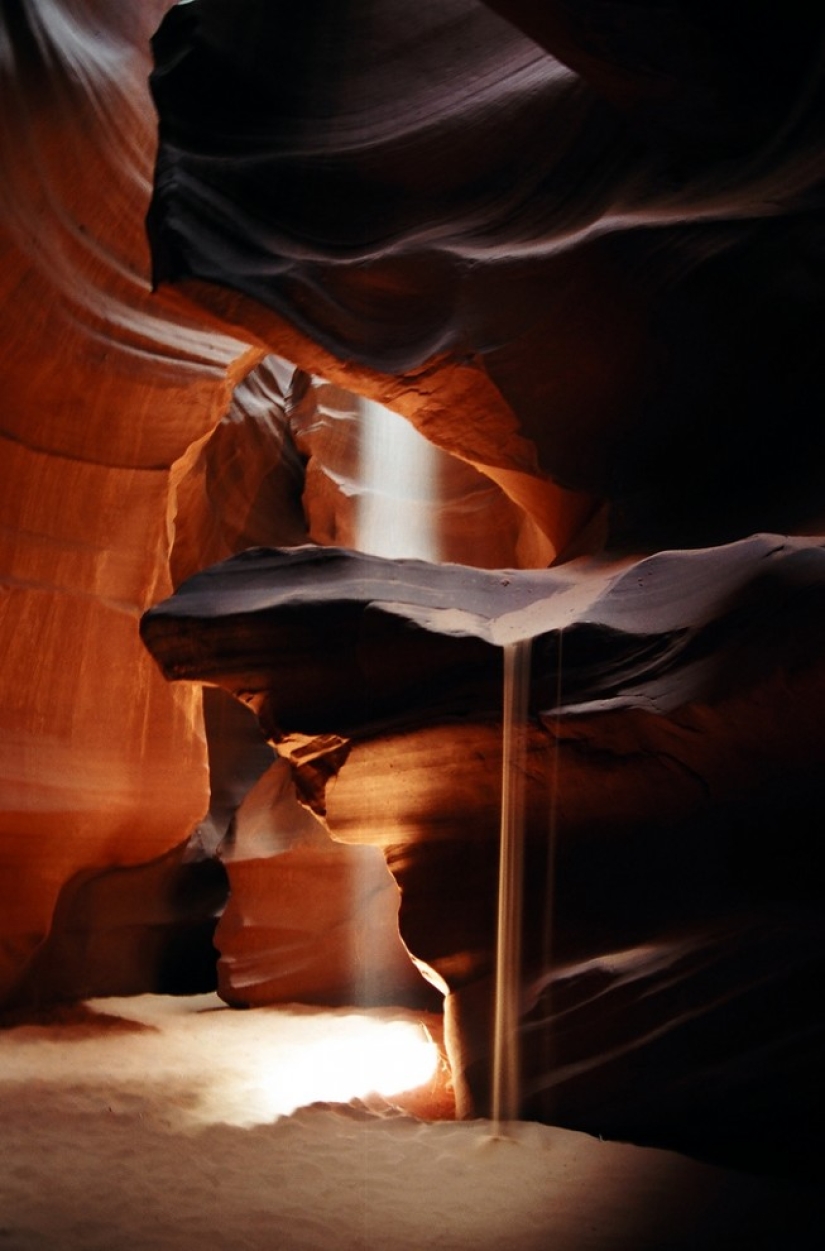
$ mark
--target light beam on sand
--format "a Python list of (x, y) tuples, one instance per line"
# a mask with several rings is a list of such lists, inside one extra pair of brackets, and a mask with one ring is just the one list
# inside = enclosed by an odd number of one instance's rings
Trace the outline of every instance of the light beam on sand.
[[(821, 1251), (822, 1188), (815, 1180), (805, 1189), (769, 1178), (713, 1168), (676, 1155), (525, 1122), (509, 1128), (507, 1142), (490, 1137), (488, 1121), (425, 1121), (376, 1106), (353, 1113), (322, 1105), (282, 1115), (297, 1098), (321, 1099), (331, 1091), (323, 1083), (301, 1086), (298, 1075), (305, 1066), (363, 1072), (374, 1043), (395, 1050), (399, 1013), (301, 1008), (231, 1010), (213, 994), (188, 998), (144, 996), (60, 1007), (0, 1028), (0, 1243), (15, 1251), (147, 1251), (202, 1251), (206, 1246), (288, 1251), (415, 1251), (436, 1245), (444, 1251), (629, 1251), (706, 1251), (748, 1246), (749, 1251)], [(272, 1078), (295, 1076), (290, 1099), (273, 1091)], [(399, 1015), (420, 1039), (424, 1033), (417, 1013)]]
[(221, 1124), (245, 1127), (271, 1123), (311, 1104), (338, 1104), (380, 1095), (386, 1101), (434, 1082), (441, 1060), (439, 1050), (423, 1023), (413, 1013), (320, 1009), (297, 1005), (240, 1012), (227, 1007), (213, 994), (183, 998), (156, 996), (91, 1000), (75, 1009), (61, 1009), (48, 1025), (27, 1024), (0, 1036), (0, 1079), (39, 1082), (45, 1073), (53, 1080), (80, 1086), (106, 1084), (121, 1091), (117, 1098), (144, 1099), (151, 1087), (169, 1123), (177, 1126)]
[(439, 1062), (438, 1049), (423, 1026), (414, 1022), (379, 1020), (356, 1014), (340, 1017), (319, 1013), (302, 1019), (301, 1037), (294, 1042), (284, 1041), (277, 1048), (258, 1037), (244, 1046), (243, 1067), (218, 1073), (200, 1099), (195, 1118), (202, 1122), (212, 1121), (243, 1126), (267, 1123), (311, 1105), (320, 1103), (343, 1104), (377, 1094), (387, 1099), (423, 1085), (433, 1078)]

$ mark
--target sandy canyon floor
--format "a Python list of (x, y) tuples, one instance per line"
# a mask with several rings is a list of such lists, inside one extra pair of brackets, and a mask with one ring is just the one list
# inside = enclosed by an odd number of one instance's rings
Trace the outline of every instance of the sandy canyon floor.
[[(437, 1058), (422, 1026), (412, 1015), (296, 1008), (232, 1011), (208, 995), (180, 999), (151, 996), (97, 1001), (6, 1023), (0, 1034), (0, 1249), (11, 1251), (264, 1251), (462, 1249), (525, 1251), (672, 1251), (767, 1247), (798, 1251), (823, 1245), (825, 1202), (816, 1188), (726, 1171), (667, 1152), (614, 1143), (538, 1124), (520, 1123), (498, 1138), (487, 1121), (424, 1120), (410, 1110), (444, 1112), (443, 1080), (427, 1073)], [(368, 1094), (381, 1055), (411, 1064), (407, 1077), (392, 1067), (377, 1079), (385, 1094)], [(392, 1088), (421, 1081), (417, 1096), (396, 1100)]]

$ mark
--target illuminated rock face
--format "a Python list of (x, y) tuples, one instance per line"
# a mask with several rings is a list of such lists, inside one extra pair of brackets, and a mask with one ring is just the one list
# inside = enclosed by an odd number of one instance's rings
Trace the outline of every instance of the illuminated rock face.
[(440, 1007), (440, 995), (430, 989), (414, 967), (397, 931), (398, 891), (378, 848), (333, 842), (322, 824), (296, 801), (289, 765), (279, 759), (263, 776), (241, 805), (220, 854), (227, 871), (231, 895), (216, 932), (219, 992), (228, 1003), (240, 1006), (282, 1002), (354, 1005), (388, 1003)]
[[(199, 920), (175, 902), (200, 844), (185, 846), (211, 802), (199, 690), (170, 687), (161, 680), (137, 633), (140, 613), (195, 570), (253, 544), (295, 543), (346, 525), (355, 483), (342, 490), (305, 481), (304, 459), (321, 466), (306, 419), (319, 429), (311, 404), (285, 410), (294, 368), (266, 354), (253, 329), (232, 330), (171, 293), (152, 294), (145, 226), (156, 147), (156, 119), (148, 89), (150, 37), (169, 5), (163, 0), (125, 7), (99, 0), (26, 3), (3, 9), (0, 225), (3, 246), (0, 447), (0, 550), (2, 665), (0, 672), (0, 1002), (84, 993), (149, 989), (171, 983), (156, 971), (164, 962), (164, 932), (173, 946), (214, 924), (215, 898), (207, 888)], [(449, 551), (498, 565), (549, 547), (523, 512), (485, 477), (445, 456), (454, 503)], [(473, 508), (496, 522), (489, 540), (474, 534)]]
[[(822, 510), (823, 292), (821, 246), (825, 110), (820, 56), (824, 19), (802, 3), (758, 3), (751, 22), (679, 0), (653, 15), (633, 5), (534, 3), (528, 0), (451, 0), (410, 10), (404, 0), (314, 4), (285, 16), (263, 0), (201, 0), (172, 13), (156, 43), (160, 149), (150, 226), (157, 277), (182, 284), (195, 299), (255, 329), (283, 355), (356, 391), (397, 400), (431, 438), (498, 476), (561, 546), (582, 521), (583, 496), (609, 496), (612, 541), (646, 548), (719, 543), (762, 529), (780, 532), (811, 522)], [(542, 473), (582, 496), (579, 502), (538, 490)], [(223, 81), (231, 107), (209, 87)], [(774, 437), (778, 415), (791, 439)]]
[[(211, 789), (198, 685), (164, 683), (137, 634), (140, 615), (196, 571), (251, 546), (352, 542), (358, 523), (359, 395), (392, 404), (438, 445), (445, 496), (437, 511), (444, 556), (484, 567), (526, 569), (603, 544), (604, 562), (556, 571), (573, 599), (524, 601), (541, 616), (532, 714), (527, 969), (528, 1109), (591, 1129), (707, 1149), (710, 1110), (724, 1086), (726, 1117), (743, 1139), (772, 1098), (765, 1125), (780, 1141), (822, 1119), (811, 1092), (821, 894), (812, 854), (822, 797), (820, 548), (747, 535), (817, 533), (823, 511), (822, 18), (810, 4), (754, 4), (746, 27), (713, 6), (562, 5), (515, 0), (307, 4), (288, 13), (264, 0), (201, 0), (174, 10), (155, 43), (160, 154), (149, 87), (150, 41), (169, 0), (13, 0), (0, 17), (1, 248), (0, 603), (0, 1001), (156, 987), (174, 936), (208, 939), (226, 882), (191, 858), (215, 853), (239, 801), (270, 760), (211, 730)], [(351, 925), (337, 884), (306, 918), (301, 958), (290, 966), (277, 920), (305, 889), (276, 891), (280, 868), (350, 882), (352, 863), (384, 853), (400, 886), (405, 941), (448, 986), (453, 1060), (465, 1108), (484, 1108), (499, 734), (497, 636), (462, 581), (463, 630), (449, 573), (429, 571), (414, 616), (316, 600), (280, 631), (289, 653), (264, 656), (249, 622), (212, 620), (209, 599), (148, 638), (155, 651), (184, 642), (169, 676), (221, 681), (248, 701), (291, 759), (299, 789), (340, 842), (269, 854), (279, 808), (253, 793), (221, 855), (234, 894), (218, 930), (220, 988), (233, 1003), (290, 995), (342, 998), (352, 985), (318, 937)], [(383, 875), (380, 910), (390, 941), (373, 967), (385, 997), (414, 995), (392, 926), (394, 888)], [(554, 963), (545, 959), (546, 838), (555, 761), (559, 773)], [(708, 550), (642, 569), (627, 554), (676, 546)], [(519, 583), (490, 577), (497, 623)], [(559, 625), (564, 625), (561, 717), (554, 712)], [(207, 617), (218, 645), (211, 669), (199, 640)], [(261, 818), (266, 854), (249, 842), (253, 809)], [(205, 871), (192, 910), (179, 889)], [(235, 749), (237, 777), (219, 775)]]
[(143, 218), (150, 193), (155, 121), (145, 81), (149, 66), (146, 40), (167, 5), (23, 4), (4, 6), (0, 44), (2, 190), (0, 194), (2, 411), (0, 415), (0, 615), (3, 641), (0, 674), (0, 927), (0, 1000), (11, 997), (49, 931), (55, 905), (68, 883), (162, 858), (185, 841), (207, 805), (208, 785), (198, 692), (164, 685), (140, 643), (136, 626), (143, 608), (173, 588), (168, 569), (177, 487), (192, 446), (210, 431), (227, 405), (233, 383), (253, 359), (245, 346), (178, 313), (150, 294)]
[(815, 1148), (816, 1039), (822, 1034), (821, 1005), (813, 994), (825, 959), (821, 871), (815, 868), (822, 805), (825, 672), (819, 642), (825, 610), (825, 553), (820, 540), (782, 540), (764, 536), (708, 551), (667, 553), (622, 567), (591, 559), (555, 570), (493, 573), (371, 558), (319, 549), (248, 553), (195, 577), (143, 620), (144, 637), (169, 678), (208, 678), (253, 706), (291, 768), (304, 800), (350, 850), (381, 847), (401, 892), (400, 932), (410, 950), (448, 990), (447, 1031), (460, 1112), (488, 1110), (502, 736), (499, 638), (535, 635), (526, 765), (523, 1050), (526, 1112), (607, 1135), (669, 1145), (734, 1161), (792, 1168)]
[[(395, 482), (390, 485), (380, 477), (369, 483), (371, 442), (383, 438), (391, 451), (396, 435), (394, 424), (384, 436), (379, 426), (382, 419), (402, 420), (383, 408), (373, 419), (373, 430), (365, 420), (365, 402), (343, 388), (299, 374), (294, 381), (289, 400), (290, 428), (298, 448), (307, 461), (304, 500), (310, 538), (320, 544), (363, 549), (375, 508), (375, 495), (386, 494), (383, 518), (391, 531), (395, 514), (408, 530), (412, 520), (418, 532), (432, 535), (425, 557), (487, 568), (509, 567), (522, 563), (522, 556), (533, 552), (534, 529), (529, 519), (496, 483), (471, 465), (427, 443), (427, 482), (406, 483), (403, 453), (393, 466)], [(381, 536), (384, 554), (393, 554), (393, 533)], [(381, 449), (371, 457), (376, 469), (381, 469)]]

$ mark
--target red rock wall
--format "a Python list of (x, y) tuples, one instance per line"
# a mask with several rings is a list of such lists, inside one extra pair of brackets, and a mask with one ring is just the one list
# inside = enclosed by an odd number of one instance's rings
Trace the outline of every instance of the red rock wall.
[(175, 532), (176, 496), (191, 446), (208, 435), (227, 406), (233, 382), (253, 359), (244, 346), (170, 310), (151, 292), (144, 226), (155, 148), (155, 118), (147, 87), (150, 35), (166, 4), (77, 3), (19, 3), (3, 9), (0, 130), (0, 288), (2, 404), (0, 410), (0, 630), (2, 634), (0, 677), (0, 999), (11, 994), (47, 934), (60, 891), (76, 874), (152, 861), (184, 841), (207, 805), (206, 755), (197, 690), (173, 690), (161, 680), (136, 631), (141, 611), (172, 586), (168, 557)]
[[(139, 614), (196, 569), (256, 543), (302, 543), (319, 517), (341, 530), (350, 504), (345, 492), (304, 491), (304, 457), (324, 465), (284, 404), (292, 369), (272, 361), (249, 373), (267, 350), (254, 327), (232, 329), (171, 292), (152, 294), (145, 225), (156, 147), (156, 119), (148, 88), (150, 37), (169, 4), (162, 0), (127, 7), (102, 0), (65, 0), (44, 5), (25, 0), (4, 10), (3, 110), (0, 120), (2, 272), (0, 566), (2, 647), (0, 745), (0, 999), (68, 994), (97, 984), (79, 953), (100, 970), (99, 987), (118, 989), (114, 972), (105, 973), (93, 922), (77, 910), (98, 910), (110, 951), (123, 944), (123, 990), (140, 986), (139, 959), (126, 951), (140, 929), (139, 912), (120, 869), (142, 865), (168, 902), (159, 911), (174, 928), (176, 879), (186, 866), (182, 848), (210, 804), (199, 690), (167, 687), (137, 637)], [(493, 564), (549, 551), (545, 535), (487, 479), (445, 456), (454, 504), (452, 554), (470, 553)], [(499, 518), (492, 546), (476, 539), (463, 500), (480, 492)], [(148, 946), (144, 974), (152, 986), (156, 962)], [(399, 391), (391, 379), (372, 379), (381, 394)], [(113, 938), (113, 917), (122, 912), (124, 937)], [(157, 927), (158, 915), (149, 908), (145, 923)], [(59, 901), (58, 933), (51, 925)]]
[(307, 1002), (325, 1004), (403, 1004), (440, 1008), (440, 995), (430, 991), (410, 959), (398, 933), (398, 890), (378, 848), (333, 843), (322, 824), (297, 802), (289, 768), (284, 761), (277, 761), (243, 800), (220, 854), (231, 884), (231, 896), (217, 928), (219, 992), (228, 1003), (241, 1006), (278, 1002)]
[[(167, 921), (185, 840), (208, 807), (206, 754), (197, 688), (164, 684), (137, 637), (139, 615), (193, 570), (251, 544), (330, 539), (353, 528), (347, 487), (354, 446), (300, 411), (268, 353), (403, 412), (441, 448), (496, 482), (482, 561), (537, 567), (598, 538), (629, 571), (628, 549), (693, 548), (722, 608), (714, 622), (693, 614), (704, 593), (679, 552), (625, 580), (614, 620), (583, 636), (564, 727), (536, 716), (536, 742), (559, 741), (562, 907), (555, 970), (533, 953), (524, 1033), (534, 1040), (532, 1110), (592, 1129), (705, 1147), (723, 1094), (742, 1143), (752, 1131), (813, 1147), (817, 968), (821, 963), (821, 885), (813, 870), (821, 802), (820, 613), (805, 551), (773, 601), (765, 570), (784, 542), (747, 541), (753, 599), (730, 586), (724, 542), (757, 532), (814, 533), (823, 514), (821, 209), (823, 188), (821, 18), (810, 6), (756, 4), (747, 24), (712, 6), (666, 5), (649, 23), (638, 5), (495, 3), (315, 5), (289, 11), (290, 57), (282, 57), (284, 11), (261, 0), (206, 0), (176, 9), (155, 45), (162, 142), (149, 223), (160, 294), (151, 294), (144, 225), (155, 161), (155, 117), (148, 97), (149, 37), (168, 4), (121, 5), (112, 0), (6, 0), (0, 48), (1, 401), (0, 996), (72, 993), (100, 951), (104, 922)], [(425, 684), (420, 631), (351, 607), (297, 638), (260, 673), (248, 656), (233, 654), (234, 668), (196, 670), (197, 638), (171, 676), (216, 678), (260, 710), (274, 738), (318, 716), (322, 743), (291, 742), (298, 783), (344, 839), (385, 844), (402, 886), (403, 932), (450, 986), (455, 1069), (476, 1109), (485, 1099), (496, 775), (489, 645), (438, 639)], [(319, 863), (298, 847), (273, 857), (252, 845), (224, 857), (237, 888), (221, 933), (226, 997), (339, 993), (343, 966), (324, 984), (318, 935), (352, 928), (352, 914), (335, 912), (351, 865), (340, 851), (293, 968), (265, 897), (293, 863), (282, 915), (299, 905)], [(548, 873), (534, 854), (530, 923), (546, 903)], [(548, 776), (536, 764), (530, 823), (546, 819)], [(674, 613), (656, 632), (627, 621), (635, 611)], [(140, 957), (119, 934), (131, 988), (140, 986)], [(553, 1068), (544, 1047), (561, 1015), (565, 1033)], [(255, 638), (233, 621), (221, 639), (238, 650)], [(151, 908), (133, 915), (134, 884), (151, 884)], [(474, 545), (456, 507), (456, 552)], [(392, 819), (374, 813), (396, 787)], [(269, 838), (279, 805), (262, 804)]]
[(520, 1044), (523, 1052), (523, 1110), (530, 1115), (612, 1136), (675, 1147), (750, 1166), (797, 1169), (815, 1156), (820, 1100), (816, 1051), (823, 1032), (819, 984), (825, 950), (819, 844), (823, 801), (823, 666), (820, 643), (825, 600), (825, 552), (822, 541), (759, 536), (721, 549), (664, 553), (622, 566), (594, 559), (545, 571), (494, 573), (305, 548), (293, 553), (257, 551), (202, 572), (144, 618), (143, 633), (168, 676), (193, 680), (200, 672), (254, 705), (293, 771), (299, 792), (337, 840), (352, 850), (382, 849), (401, 893), (400, 930), (405, 944), (447, 994), (447, 1037), (460, 1114), (486, 1114), (490, 1106), (502, 741), (500, 652), (489, 641), (500, 627), (535, 629), (525, 760), (525, 862)]

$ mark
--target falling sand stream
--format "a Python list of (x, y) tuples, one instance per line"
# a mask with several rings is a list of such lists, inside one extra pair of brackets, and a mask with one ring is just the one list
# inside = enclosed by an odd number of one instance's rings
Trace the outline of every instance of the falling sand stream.
[[(520, 1104), (519, 1024), (521, 991), (522, 892), (528, 707), (532, 642), (528, 639), (503, 646), (503, 727), (499, 870), (494, 1001), (491, 1113), (498, 1134), (504, 1124), (518, 1119)], [(435, 448), (402, 417), (371, 401), (361, 399), (357, 402), (361, 425), (361, 495), (357, 525), (358, 549), (387, 557), (438, 560), (439, 553), (433, 518), (438, 495)]]
[(527, 712), (530, 680), (531, 640), (504, 645), (503, 718), (500, 838), (493, 1032), (493, 1064), (491, 1098), (492, 1117), (498, 1134), (504, 1123), (518, 1119), (520, 1103), (519, 1021), (521, 993), (521, 950), (526, 768), (527, 758)]

